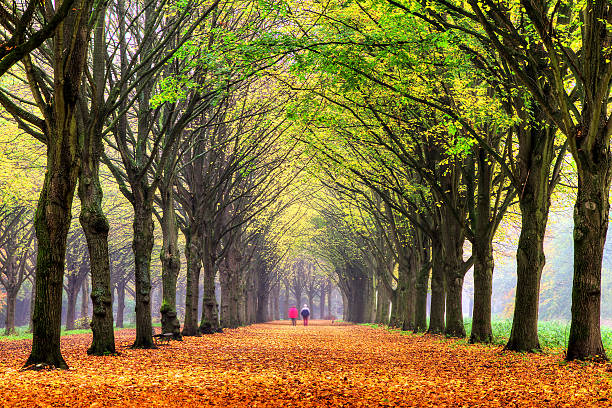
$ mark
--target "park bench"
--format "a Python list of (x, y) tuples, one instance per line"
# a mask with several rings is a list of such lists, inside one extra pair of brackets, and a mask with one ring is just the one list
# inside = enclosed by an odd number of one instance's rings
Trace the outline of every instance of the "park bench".
[(169, 344), (170, 341), (174, 338), (174, 334), (172, 333), (160, 333), (162, 334), (157, 334), (153, 335), (153, 337), (157, 345), (164, 344)]

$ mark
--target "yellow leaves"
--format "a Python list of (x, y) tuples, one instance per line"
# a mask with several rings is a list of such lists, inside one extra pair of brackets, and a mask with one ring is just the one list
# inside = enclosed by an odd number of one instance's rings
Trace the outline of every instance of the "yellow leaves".
[(135, 330), (122, 330), (116, 334), (121, 357), (91, 357), (84, 353), (90, 341), (89, 335), (75, 335), (63, 338), (62, 347), (71, 371), (21, 372), (17, 370), (26, 358), (30, 345), (27, 341), (0, 342), (0, 406), (78, 406), (94, 408), (116, 406), (165, 407), (209, 406), (286, 407), (458, 406), (605, 406), (610, 404), (612, 365), (592, 364), (585, 366), (577, 363), (559, 364), (561, 355), (527, 355), (504, 352), (495, 347), (471, 346), (433, 336), (409, 335), (361, 326), (331, 326), (326, 322), (314, 320), (309, 327), (292, 327), (286, 322), (275, 322), (227, 331), (221, 334), (174, 342), (157, 350), (130, 350)]

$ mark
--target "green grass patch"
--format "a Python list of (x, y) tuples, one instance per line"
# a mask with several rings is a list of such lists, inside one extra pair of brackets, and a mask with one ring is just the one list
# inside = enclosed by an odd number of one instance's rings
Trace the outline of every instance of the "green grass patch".
[[(566, 349), (570, 330), (570, 322), (562, 321), (543, 321), (538, 324), (538, 333), (541, 347), (545, 350), (557, 351)], [(512, 320), (492, 320), (493, 340), (493, 345), (505, 345), (509, 339), (512, 325)], [(612, 327), (601, 327), (602, 342), (608, 356), (612, 356)], [(464, 323), (468, 339), (472, 326), (472, 319), (465, 319)], [(390, 330), (398, 331), (400, 330), (390, 328), (376, 324), (367, 323), (362, 325), (376, 328), (380, 328), (384, 327)], [(460, 339), (459, 342), (465, 343), (468, 341)], [(403, 332), (401, 333), (414, 334), (411, 332)]]
[[(27, 339), (32, 339), (32, 333), (28, 332), (28, 326), (22, 326), (20, 327), (16, 327), (16, 333), (8, 336), (4, 335), (4, 329), (0, 329), (0, 341), (22, 340)], [(91, 329), (85, 329), (65, 330), (64, 326), (62, 326), (61, 335), (62, 336), (77, 334), (84, 334), (91, 333)], [(135, 324), (130, 325), (126, 325), (122, 328), (115, 328), (115, 330), (128, 329), (135, 329)], [(161, 327), (161, 324), (153, 324), (153, 327)]]

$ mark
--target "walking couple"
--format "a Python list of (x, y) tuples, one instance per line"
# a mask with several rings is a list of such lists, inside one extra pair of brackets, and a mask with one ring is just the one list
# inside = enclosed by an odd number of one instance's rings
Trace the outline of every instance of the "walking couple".
[[(310, 315), (310, 311), (307, 305), (305, 304), (302, 309), (301, 308), (300, 314), (302, 317), (305, 326), (309, 325), (308, 324), (309, 319)], [(298, 311), (296, 307), (291, 307), (289, 310), (288, 315), (292, 322), (293, 327), (294, 326), (296, 325), (296, 321), (298, 317)]]

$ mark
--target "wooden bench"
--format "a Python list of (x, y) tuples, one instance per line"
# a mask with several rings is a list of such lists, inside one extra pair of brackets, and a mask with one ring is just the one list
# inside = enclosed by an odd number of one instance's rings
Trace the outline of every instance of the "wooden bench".
[(172, 333), (160, 333), (162, 334), (157, 334), (153, 335), (153, 337), (157, 345), (162, 344), (169, 344), (170, 341), (174, 338), (174, 334)]

